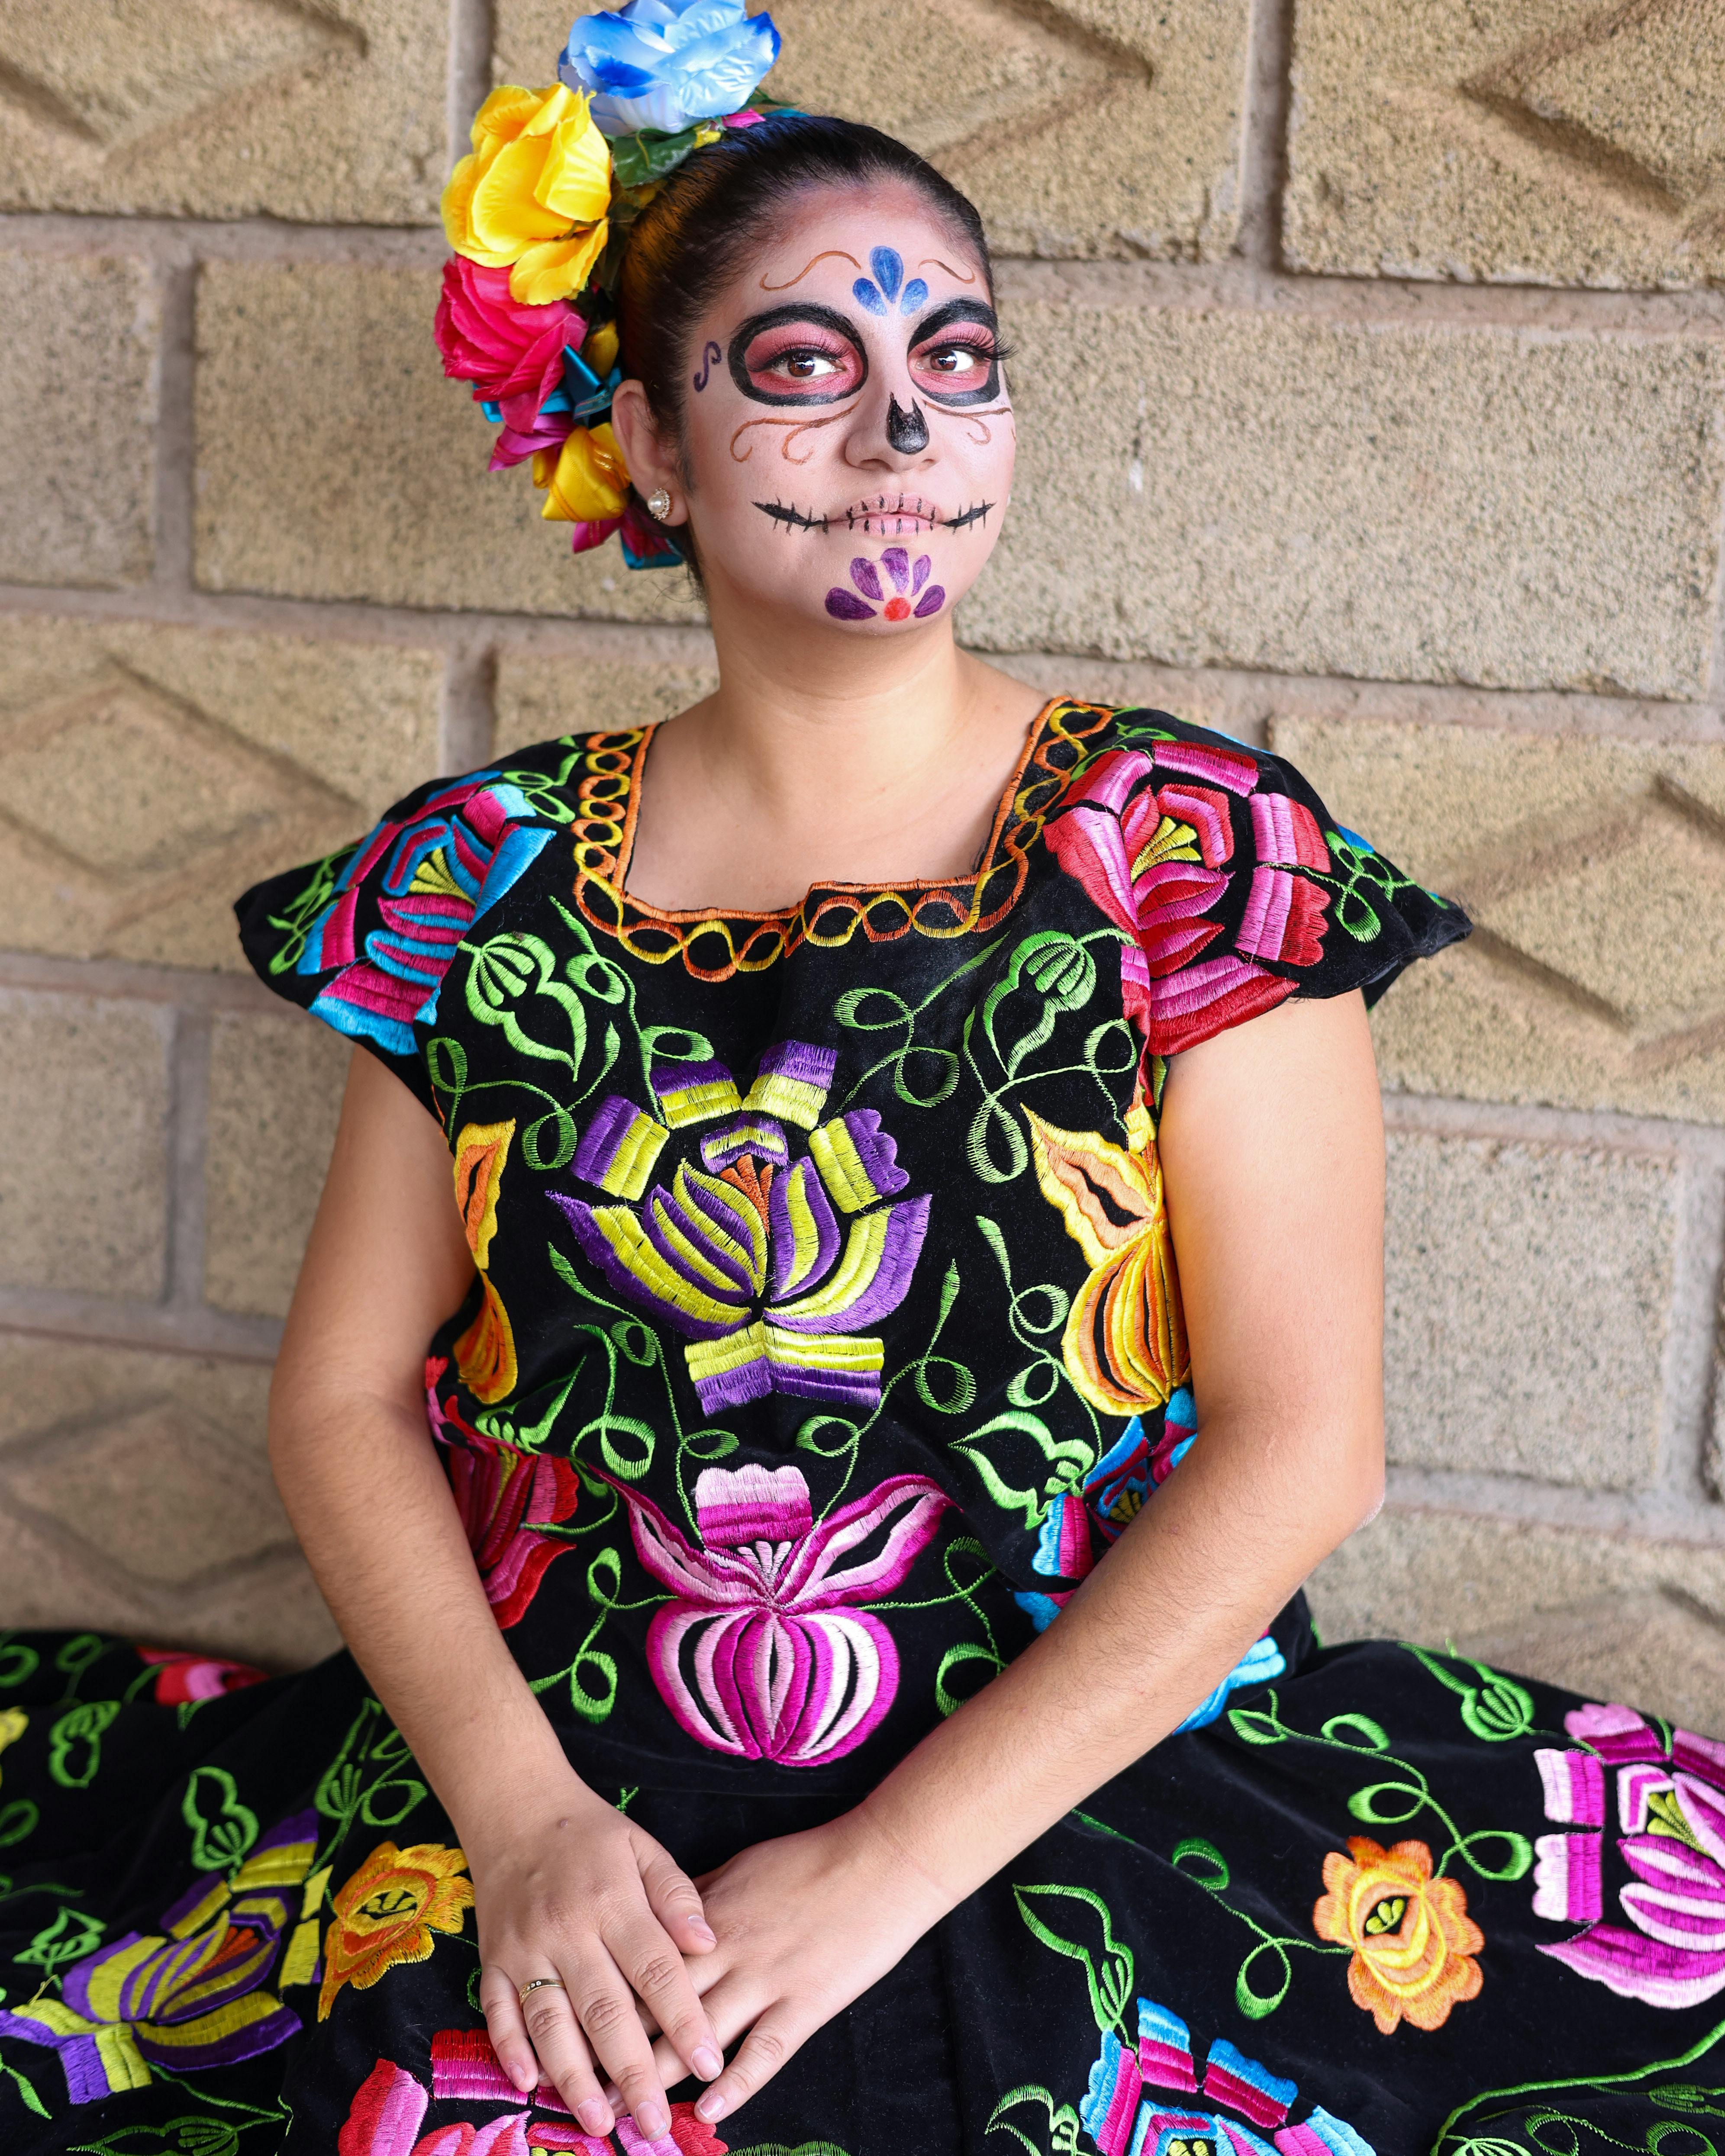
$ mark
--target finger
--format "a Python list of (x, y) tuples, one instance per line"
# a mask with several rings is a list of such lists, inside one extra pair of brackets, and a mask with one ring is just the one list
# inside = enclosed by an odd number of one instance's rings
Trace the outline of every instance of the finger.
[[(757, 1985), (747, 1983), (738, 1972), (721, 1973), (702, 1999), (721, 2050), (737, 2041), (762, 2012), (768, 1999)], [(686, 2076), (687, 2069), (670, 2039), (655, 2031), (658, 2039), (654, 2045), (654, 2066), (668, 2091)], [(607, 2088), (608, 2099), (614, 2093)]]
[(644, 1919), (607, 1938), (608, 1947), (640, 2005), (675, 2051), (680, 2062), (675, 2080), (691, 2071), (705, 2082), (714, 2079), (723, 2068), (722, 2053), (715, 2030), (675, 1942), (661, 1928)]
[(600, 2090), (591, 2051), (577, 2022), (564, 1981), (531, 1989), (523, 2001), (518, 1998), (519, 2012), (543, 2078), (555, 2085), (562, 2099), (586, 2131), (599, 2138), (609, 2133), (614, 2122), (612, 2110)]
[(755, 2023), (723, 2074), (696, 2100), (696, 2116), (710, 2124), (732, 2112), (764, 2087), (799, 2047), (810, 2030), (782, 2003), (768, 2007)]
[(668, 1852), (658, 1848), (641, 1867), (641, 1876), (651, 1911), (682, 1953), (710, 1953), (716, 1944), (716, 1938), (706, 1917), (702, 1898), (694, 1881), (675, 1863)]
[(592, 1961), (579, 1977), (571, 1976), (571, 1999), (585, 2040), (618, 2096), (613, 2107), (629, 2112), (640, 2135), (649, 2142), (662, 2138), (670, 2128), (670, 2112), (662, 2083), (654, 2068), (651, 2045), (643, 2027), (627, 1978), (608, 1956)]
[(517, 2091), (526, 2094), (537, 2084), (541, 2068), (526, 2030), (516, 1986), (501, 1968), (489, 1964), (482, 1969), (478, 1996), (491, 2043), (504, 2071)]

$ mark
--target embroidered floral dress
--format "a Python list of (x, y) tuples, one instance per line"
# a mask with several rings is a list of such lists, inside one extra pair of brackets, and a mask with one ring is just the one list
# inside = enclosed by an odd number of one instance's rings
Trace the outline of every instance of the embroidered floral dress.
[[(1378, 994), (1405, 964), (1465, 933), (1465, 919), (1338, 825), (1286, 764), (1158, 714), (1057, 701), (1040, 715), (974, 875), (885, 888), (823, 887), (778, 914), (663, 913), (626, 890), (650, 731), (570, 737), (413, 793), (353, 849), (259, 886), (239, 906), (245, 950), (266, 982), (386, 1060), (443, 1127), (476, 1273), (471, 1294), (428, 1347), (425, 1411), (498, 1623), (581, 1774), (700, 1872), (748, 1843), (834, 1816), (1044, 1628), (1201, 1432), (1156, 1147), (1157, 1106), (1170, 1058), (1292, 995)], [(1296, 1600), (1177, 1732), (1023, 1852), (715, 2133), (679, 2098), (663, 2155), (1342, 2156), (1715, 2149), (1725, 2087), (1725, 1746), (1449, 1656), (1375, 1643), (1318, 1650)], [(450, 1824), (348, 1656), (286, 1679), (85, 1634), (0, 1645), (0, 2149), (150, 2156), (642, 2155), (631, 2125), (595, 2142), (545, 2087), (524, 2101), (501, 2075), (479, 2015), (472, 1887)], [(1134, 1684), (1132, 1659), (1092, 1673), (1098, 1691)]]

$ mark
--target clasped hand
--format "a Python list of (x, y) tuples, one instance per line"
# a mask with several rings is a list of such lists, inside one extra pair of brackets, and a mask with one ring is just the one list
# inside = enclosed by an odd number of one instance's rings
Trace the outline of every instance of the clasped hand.
[(483, 1836), (463, 1837), (475, 1881), (481, 1963), (480, 2004), (503, 2070), (523, 2092), (549, 2080), (588, 2133), (604, 2137), (624, 2111), (645, 2140), (660, 2141), (670, 2128), (665, 2091), (691, 2073), (710, 2084), (695, 2104), (697, 2117), (713, 2123), (758, 2091), (815, 2030), (889, 1971), (951, 1905), (932, 1882), (903, 1862), (864, 1812), (854, 1811), (823, 1827), (752, 1845), (696, 1883), (655, 1839), (573, 1779), (560, 1801), (526, 1828), (519, 1820), (489, 1848)]

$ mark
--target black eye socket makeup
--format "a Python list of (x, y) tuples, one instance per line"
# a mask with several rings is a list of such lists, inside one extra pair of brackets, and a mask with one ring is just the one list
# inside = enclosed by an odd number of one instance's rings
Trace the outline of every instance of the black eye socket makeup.
[[(726, 357), (730, 375), (738, 391), (752, 401), (775, 406), (832, 404), (855, 394), (868, 380), (868, 357), (853, 325), (836, 311), (811, 302), (768, 310), (745, 321), (731, 339)], [(780, 362), (805, 362), (827, 370), (813, 374), (805, 387), (776, 387), (766, 371)]]
[[(997, 316), (993, 308), (975, 300), (957, 300), (945, 304), (925, 317), (913, 331), (909, 347), (911, 369), (919, 393), (948, 408), (972, 407), (997, 402), (1001, 395), (1000, 363), (1004, 355), (1000, 346)], [(952, 377), (968, 386), (948, 388), (942, 385), (943, 371), (928, 363), (944, 352), (973, 354), (973, 362)], [(952, 335), (942, 344), (944, 334), (967, 327), (986, 335)]]

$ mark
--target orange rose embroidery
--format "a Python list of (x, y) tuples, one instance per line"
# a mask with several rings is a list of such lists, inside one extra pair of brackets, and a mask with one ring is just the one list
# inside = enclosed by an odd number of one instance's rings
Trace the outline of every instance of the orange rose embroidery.
[(427, 1959), (434, 1949), (433, 1933), (459, 1933), (474, 1897), (462, 1850), (439, 1845), (416, 1845), (400, 1850), (387, 1840), (375, 1848), (335, 1896), (324, 1944), (325, 1968), (318, 2004), (318, 2020), (327, 2019), (337, 1993), (347, 1983), (364, 1989), (374, 1984), (395, 1964)]
[(1325, 1857), (1322, 1876), (1327, 1892), (1314, 1906), (1313, 1924), (1319, 1938), (1353, 1947), (1348, 1978), (1355, 2005), (1372, 2013), (1380, 2032), (1390, 2034), (1404, 2016), (1416, 2028), (1431, 2031), (1444, 2024), (1454, 2004), (1476, 1997), (1483, 1979), (1475, 1955), (1484, 1947), (1484, 1935), (1467, 1914), (1464, 1888), (1450, 1877), (1434, 1877), (1430, 1850), (1421, 1841), (1401, 1841), (1387, 1851), (1368, 1837), (1351, 1837), (1348, 1856), (1334, 1851)]

